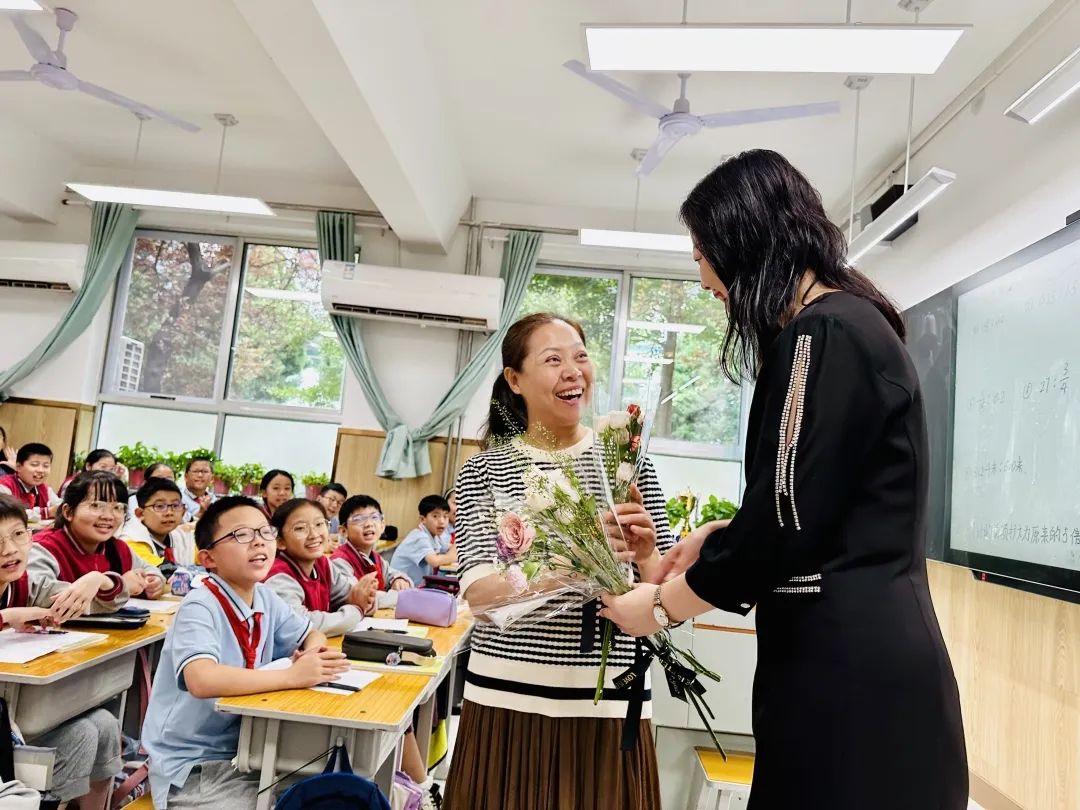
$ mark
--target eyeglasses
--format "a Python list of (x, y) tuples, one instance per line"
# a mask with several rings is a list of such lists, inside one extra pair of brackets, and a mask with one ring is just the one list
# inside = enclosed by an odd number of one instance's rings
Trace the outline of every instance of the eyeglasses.
[(294, 535), (297, 539), (305, 539), (312, 534), (316, 534), (322, 531), (328, 532), (328, 523), (324, 520), (317, 520), (311, 524), (301, 523), (294, 526), (290, 527), (290, 533)]
[(265, 525), (257, 529), (247, 527), (241, 527), (219, 538), (211, 543), (208, 548), (212, 548), (222, 542), (232, 539), (238, 544), (245, 545), (252, 543), (257, 536), (267, 542), (272, 542), (276, 540), (278, 536), (278, 530), (274, 527), (270, 525)]
[(113, 515), (121, 518), (125, 517), (127, 509), (127, 505), (123, 503), (113, 502), (90, 501), (79, 505), (84, 505), (91, 514), (96, 516)]
[(0, 549), (5, 543), (9, 541), (17, 548), (22, 549), (27, 548), (31, 543), (32, 539), (32, 535), (29, 530), (24, 528), (15, 531), (8, 535), (0, 535)]
[(159, 514), (164, 514), (168, 512), (178, 512), (184, 509), (183, 503), (156, 503), (145, 507), (145, 508), (153, 511)]
[(371, 513), (351, 515), (347, 522), (353, 525), (362, 525), (368, 523), (382, 522), (384, 519), (384, 515), (379, 512), (375, 512)]

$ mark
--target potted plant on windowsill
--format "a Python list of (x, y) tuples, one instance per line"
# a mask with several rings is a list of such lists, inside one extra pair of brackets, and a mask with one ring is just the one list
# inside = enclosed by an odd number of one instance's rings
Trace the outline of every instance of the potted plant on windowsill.
[(219, 461), (214, 464), (213, 468), (215, 476), (215, 492), (219, 495), (224, 495), (240, 491), (242, 475), (241, 467), (229, 465)]
[(309, 472), (303, 475), (301, 479), (306, 488), (306, 497), (313, 500), (319, 496), (321, 488), (330, 482), (329, 476), (322, 473)]
[(715, 520), (729, 520), (735, 516), (739, 508), (733, 501), (719, 498), (715, 495), (711, 495), (702, 503), (692, 491), (687, 490), (665, 503), (670, 525), (673, 531), (678, 533), (680, 539), (686, 536), (695, 528)]
[(260, 482), (266, 471), (262, 465), (257, 463), (248, 463), (240, 466), (240, 484), (242, 488), (242, 494), (249, 497), (254, 497), (257, 493)]
[(146, 468), (157, 461), (161, 456), (160, 452), (154, 447), (149, 447), (140, 441), (132, 445), (122, 445), (116, 453), (117, 461), (128, 470), (129, 477), (128, 484), (130, 488), (137, 489), (144, 481)]

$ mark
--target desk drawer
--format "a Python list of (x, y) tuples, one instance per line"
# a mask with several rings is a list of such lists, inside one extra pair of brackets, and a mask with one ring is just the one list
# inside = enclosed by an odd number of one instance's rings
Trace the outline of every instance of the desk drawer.
[(96, 666), (51, 684), (37, 686), (24, 684), (20, 688), (15, 717), (15, 721), (25, 737), (31, 738), (54, 728), (63, 722), (100, 705), (131, 687), (133, 680), (136, 653), (132, 652), (104, 662)]

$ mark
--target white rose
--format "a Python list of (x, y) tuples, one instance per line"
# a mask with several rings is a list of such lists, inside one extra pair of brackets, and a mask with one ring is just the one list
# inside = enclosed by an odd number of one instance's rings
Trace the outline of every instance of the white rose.
[(626, 411), (613, 411), (609, 413), (608, 418), (610, 426), (615, 429), (624, 429), (629, 427), (630, 421), (630, 414)]
[(555, 501), (545, 492), (535, 490), (530, 492), (526, 495), (525, 502), (526, 507), (531, 511), (535, 513), (539, 513), (551, 508), (555, 505)]
[(628, 428), (620, 428), (615, 431), (614, 440), (621, 445), (627, 445), (630, 441), (630, 434)]
[(580, 495), (567, 478), (560, 470), (554, 470), (546, 474), (554, 492), (559, 489), (570, 501), (575, 503), (580, 500)]
[(634, 473), (634, 465), (627, 462), (621, 462), (617, 468), (615, 476), (617, 481), (627, 483), (632, 480)]
[(564, 506), (556, 511), (556, 517), (559, 522), (564, 525), (570, 525), (574, 520), (575, 516), (573, 510)]
[(597, 433), (603, 433), (608, 430), (610, 426), (609, 417), (606, 415), (601, 415), (596, 418), (596, 422), (595, 429)]

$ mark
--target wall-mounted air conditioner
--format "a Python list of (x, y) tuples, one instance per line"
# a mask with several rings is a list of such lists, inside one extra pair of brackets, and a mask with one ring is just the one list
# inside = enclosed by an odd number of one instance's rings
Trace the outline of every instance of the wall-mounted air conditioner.
[(87, 249), (87, 245), (45, 242), (11, 241), (0, 241), (0, 288), (18, 288), (75, 293), (81, 288)]
[(498, 329), (503, 292), (502, 278), (416, 270), (327, 260), (322, 266), (321, 299), (328, 312), (342, 316), (479, 331), (490, 331)]

